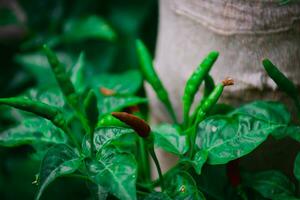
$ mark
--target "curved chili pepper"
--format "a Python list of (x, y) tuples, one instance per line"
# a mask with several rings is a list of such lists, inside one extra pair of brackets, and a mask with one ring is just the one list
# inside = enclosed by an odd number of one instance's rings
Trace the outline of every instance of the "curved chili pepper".
[(140, 65), (140, 68), (143, 75), (146, 80), (152, 87), (156, 93), (160, 101), (164, 104), (171, 116), (175, 122), (177, 121), (175, 113), (172, 107), (172, 105), (167, 92), (156, 72), (154, 69), (151, 56), (146, 47), (141, 40), (137, 40), (136, 43), (136, 48), (139, 61)]
[(113, 112), (112, 115), (113, 116), (123, 122), (129, 126), (141, 137), (146, 138), (150, 135), (151, 129), (149, 125), (142, 119), (131, 114), (124, 112)]
[(72, 83), (70, 78), (65, 69), (63, 65), (58, 59), (56, 55), (47, 45), (43, 45), (43, 49), (47, 57), (49, 63), (55, 76), (56, 80), (64, 95), (69, 103), (73, 106), (77, 103), (76, 98), (74, 85)]
[(41, 102), (35, 101), (33, 101), (29, 99), (18, 97), (13, 97), (11, 98), (1, 98), (0, 100), (0, 104), (11, 106), (18, 109), (36, 114), (37, 115), (47, 119), (51, 121), (57, 126), (61, 128), (64, 128), (65, 122), (62, 112), (59, 108), (52, 106), (46, 104)]
[(201, 104), (198, 111), (196, 120), (196, 124), (203, 120), (207, 112), (209, 112), (212, 107), (216, 104), (220, 97), (222, 93), (225, 86), (229, 86), (234, 84), (234, 83), (233, 79), (229, 78), (226, 79), (222, 81), (222, 83), (217, 85), (214, 89), (209, 95)]
[(287, 95), (293, 99), (296, 107), (298, 111), (299, 118), (300, 120), (300, 97), (297, 88), (292, 81), (285, 76), (270, 60), (266, 59), (264, 59), (262, 63), (264, 68), (268, 74), (277, 85), (278, 86), (280, 90), (284, 91)]
[(205, 78), (208, 74), (213, 65), (217, 59), (220, 53), (216, 52), (211, 52), (202, 62), (199, 66), (193, 73), (188, 80), (185, 87), (183, 97), (183, 106), (184, 124), (186, 125), (188, 124), (189, 112), (192, 104), (194, 100), (195, 95), (197, 92), (201, 84)]

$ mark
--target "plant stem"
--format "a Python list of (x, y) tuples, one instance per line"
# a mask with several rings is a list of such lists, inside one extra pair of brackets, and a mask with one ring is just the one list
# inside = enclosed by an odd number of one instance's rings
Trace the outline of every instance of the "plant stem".
[(164, 182), (162, 172), (160, 167), (159, 162), (155, 153), (154, 148), (152, 145), (149, 149), (149, 152), (156, 166), (159, 177), (160, 187), (161, 185), (161, 189), (163, 192), (165, 188), (164, 186)]
[(198, 113), (197, 117), (193, 126), (192, 125), (192, 129), (190, 137), (190, 158), (192, 158), (194, 151), (195, 141), (196, 143), (197, 130), (198, 124), (203, 121), (205, 117), (205, 113), (203, 112), (199, 113)]
[(89, 128), (90, 141), (91, 147), (91, 156), (93, 157), (95, 154), (94, 149), (95, 151), (94, 143), (94, 139), (93, 141), (94, 137), (94, 130), (95, 132), (94, 128)]
[(141, 173), (142, 177), (147, 183), (150, 182), (150, 171), (148, 155), (147, 149), (145, 143), (145, 141), (141, 138), (139, 136), (138, 141), (138, 148), (139, 148), (138, 152), (140, 153), (140, 158), (139, 156), (140, 161)]

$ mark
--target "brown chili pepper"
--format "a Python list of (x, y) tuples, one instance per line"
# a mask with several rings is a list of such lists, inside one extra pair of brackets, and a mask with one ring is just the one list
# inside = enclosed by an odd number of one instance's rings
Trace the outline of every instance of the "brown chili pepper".
[(135, 130), (136, 133), (140, 136), (144, 138), (146, 138), (149, 136), (151, 129), (149, 125), (142, 119), (134, 115), (124, 112), (113, 112), (112, 115), (113, 116), (131, 127), (131, 128)]

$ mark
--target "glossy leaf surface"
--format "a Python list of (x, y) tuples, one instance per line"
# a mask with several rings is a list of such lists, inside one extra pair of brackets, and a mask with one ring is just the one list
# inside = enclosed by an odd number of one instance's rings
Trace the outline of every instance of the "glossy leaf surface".
[(220, 115), (209, 117), (199, 124), (197, 132), (196, 144), (199, 148), (208, 151), (208, 164), (224, 164), (230, 161), (243, 156), (251, 152), (259, 145), (266, 140), (269, 135), (279, 128), (286, 127), (289, 122), (290, 118), (288, 111), (281, 104), (270, 102), (253, 102), (237, 109), (225, 116)]
[[(110, 126), (108, 127), (100, 127), (95, 130), (94, 137), (94, 143), (95, 149), (96, 151), (100, 151), (107, 146), (113, 144), (116, 148), (122, 146), (127, 144), (125, 143), (131, 143), (127, 145), (133, 147), (135, 146), (134, 142), (133, 138), (125, 138), (125, 140), (121, 139), (127, 135), (131, 135), (131, 133), (134, 137), (135, 135), (133, 130), (129, 128), (117, 127)], [(91, 149), (90, 141), (88, 136), (85, 136), (82, 142), (82, 149), (85, 154), (88, 155), (90, 154), (90, 147)], [(123, 141), (119, 141), (117, 140), (122, 140)]]
[(26, 93), (27, 96), (33, 100), (40, 101), (46, 104), (53, 106), (59, 107), (61, 108), (65, 106), (65, 103), (64, 98), (62, 93), (59, 89), (58, 87), (43, 87), (39, 88), (31, 89)]
[(101, 185), (101, 186), (112, 194), (120, 199), (125, 200), (136, 200), (136, 190), (135, 186), (137, 173), (137, 167), (136, 162), (133, 156), (128, 154), (122, 153), (117, 153), (115, 150), (107, 148), (107, 149), (103, 150), (97, 154), (97, 160), (88, 160), (86, 163), (89, 173), (89, 175), (93, 181), (97, 184)]
[(193, 163), (193, 167), (194, 167), (197, 174), (201, 174), (202, 168), (205, 163), (207, 160), (208, 156), (208, 152), (207, 151), (203, 151), (201, 150), (197, 152), (194, 156), (192, 163)]
[(59, 144), (66, 143), (67, 140), (64, 134), (60, 129), (56, 127), (49, 121), (44, 119), (38, 118), (27, 118), (20, 124), (15, 127), (6, 130), (0, 134), (0, 145), (12, 147), (13, 146), (17, 146), (25, 144), (43, 143), (54, 144)]
[(162, 124), (153, 128), (154, 140), (155, 146), (163, 149), (167, 152), (172, 153), (176, 155), (181, 155), (187, 152), (188, 148), (189, 148), (188, 143), (186, 136), (180, 133), (180, 127), (179, 127), (175, 125), (166, 124)]
[(113, 127), (102, 127), (95, 130), (94, 138), (94, 142), (95, 148), (98, 152), (103, 146), (107, 145), (113, 141), (114, 140), (116, 140), (122, 136), (128, 134), (134, 134), (134, 132), (133, 130), (129, 128)]
[(69, 146), (61, 144), (61, 145), (54, 146), (51, 148), (49, 150), (45, 156), (42, 162), (40, 171), (39, 176), (39, 187), (36, 199), (40, 199), (41, 196), (43, 192), (50, 183), (60, 176), (70, 174), (74, 172), (78, 169), (82, 162), (82, 158), (79, 157)]

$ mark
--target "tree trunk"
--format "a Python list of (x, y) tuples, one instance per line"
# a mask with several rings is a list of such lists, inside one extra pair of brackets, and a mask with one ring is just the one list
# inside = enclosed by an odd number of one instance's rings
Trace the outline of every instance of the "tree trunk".
[[(185, 83), (190, 75), (196, 68), (199, 63), (210, 51), (216, 50), (221, 53), (211, 73), (217, 83), (229, 76), (235, 80), (235, 86), (226, 88), (222, 101), (237, 105), (253, 100), (262, 99), (279, 100), (290, 104), (286, 96), (277, 90), (272, 80), (268, 78), (262, 67), (261, 62), (263, 58), (269, 58), (290, 78), (299, 86), (300, 82), (300, 3), (296, 3), (280, 6), (277, 0), (164, 0), (160, 0), (159, 32), (155, 60), (156, 69), (169, 92), (171, 100), (180, 119), (182, 115), (181, 99)], [(250, 157), (243, 161), (251, 169), (277, 168), (290, 172), (296, 151), (296, 147), (299, 151), (299, 146), (290, 141), (276, 142), (269, 142), (252, 153)], [(151, 99), (151, 109), (154, 122), (164, 121), (169, 119), (163, 107), (158, 101), (153, 91), (148, 86), (147, 91)], [(277, 161), (283, 158), (287, 163)], [(266, 158), (273, 158), (265, 163)], [(255, 162), (255, 165), (249, 164)]]

